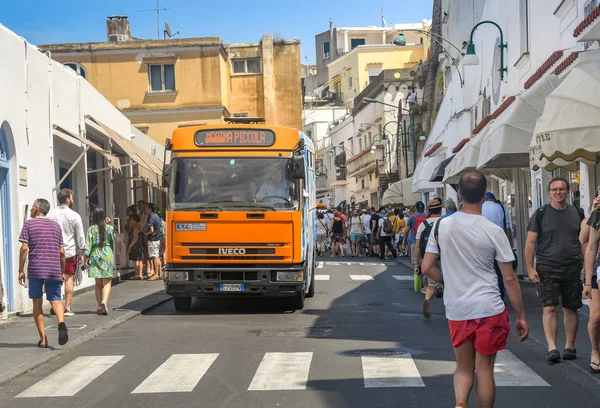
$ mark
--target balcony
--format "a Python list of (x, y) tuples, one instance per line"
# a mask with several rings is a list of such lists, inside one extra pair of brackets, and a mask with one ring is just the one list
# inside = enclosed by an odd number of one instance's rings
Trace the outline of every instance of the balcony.
[(577, 40), (579, 42), (585, 42), (597, 40), (600, 40), (600, 6), (596, 7), (596, 8), (589, 10), (589, 14), (585, 17), (575, 29), (573, 35)]
[(353, 178), (358, 177), (362, 177), (376, 170), (376, 163), (378, 160), (381, 165), (384, 160), (384, 145), (377, 145), (375, 154), (371, 153), (371, 148), (369, 147), (347, 161), (348, 175)]
[(316, 192), (319, 193), (323, 193), (329, 190), (328, 181), (326, 177), (327, 176), (323, 177), (317, 177), (316, 182)]

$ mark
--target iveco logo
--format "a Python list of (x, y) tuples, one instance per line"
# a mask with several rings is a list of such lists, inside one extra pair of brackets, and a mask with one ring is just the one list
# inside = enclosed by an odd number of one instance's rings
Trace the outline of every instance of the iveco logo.
[(246, 254), (246, 249), (242, 248), (219, 248), (217, 252), (221, 255), (242, 255)]

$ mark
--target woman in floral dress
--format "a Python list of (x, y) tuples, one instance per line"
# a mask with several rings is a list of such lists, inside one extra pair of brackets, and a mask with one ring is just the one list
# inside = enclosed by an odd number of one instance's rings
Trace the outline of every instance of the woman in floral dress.
[(115, 232), (112, 225), (107, 225), (104, 210), (100, 208), (97, 208), (93, 211), (92, 218), (93, 225), (88, 228), (86, 236), (86, 245), (85, 252), (88, 270), (88, 276), (95, 279), (95, 293), (98, 305), (97, 312), (99, 314), (107, 315), (108, 311), (107, 302), (110, 295), (112, 280), (115, 264), (114, 254)]

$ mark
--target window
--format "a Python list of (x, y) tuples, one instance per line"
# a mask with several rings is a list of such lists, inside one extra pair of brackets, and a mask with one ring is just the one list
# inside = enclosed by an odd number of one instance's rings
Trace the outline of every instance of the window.
[(65, 63), (64, 65), (70, 68), (76, 72), (77, 74), (81, 76), (85, 79), (87, 79), (87, 74), (85, 69), (81, 64), (72, 62), (74, 63), (68, 62), (70, 63)]
[(248, 58), (244, 59), (232, 59), (233, 69), (233, 74), (261, 74), (261, 62), (260, 58)]
[(162, 92), (175, 91), (174, 64), (163, 64), (159, 65), (151, 64), (149, 67), (149, 72), (150, 92)]
[(326, 59), (330, 58), (330, 42), (327, 42), (323, 43), (323, 58)]
[(348, 80), (348, 89), (352, 89), (353, 87), (353, 81), (351, 75)]
[(488, 95), (483, 101), (482, 117), (484, 118), (491, 114), (491, 103), (490, 98)]
[(363, 150), (363, 142), (362, 138), (359, 137), (359, 152), (362, 152)]
[[(584, 4), (584, 18), (591, 14), (598, 4), (598, 0), (590, 0)], [(584, 49), (586, 50), (595, 42), (593, 41), (589, 41), (584, 43)]]
[(348, 138), (348, 141), (349, 151), (351, 155), (354, 155), (354, 147), (353, 140), (352, 138)]
[(361, 179), (361, 189), (363, 189), (364, 191), (365, 187), (365, 179), (363, 179), (365, 178)]
[(351, 39), (351, 49), (353, 49), (358, 46), (361, 45), (365, 45), (365, 39), (363, 38), (354, 38), (356, 39)]

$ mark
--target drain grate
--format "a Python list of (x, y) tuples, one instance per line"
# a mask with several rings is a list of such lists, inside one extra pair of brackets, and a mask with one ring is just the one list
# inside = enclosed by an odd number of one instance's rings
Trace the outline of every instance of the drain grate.
[(258, 332), (258, 337), (302, 337), (315, 338), (326, 337), (331, 335), (332, 327), (311, 327), (313, 328), (295, 329), (269, 330), (262, 330)]

